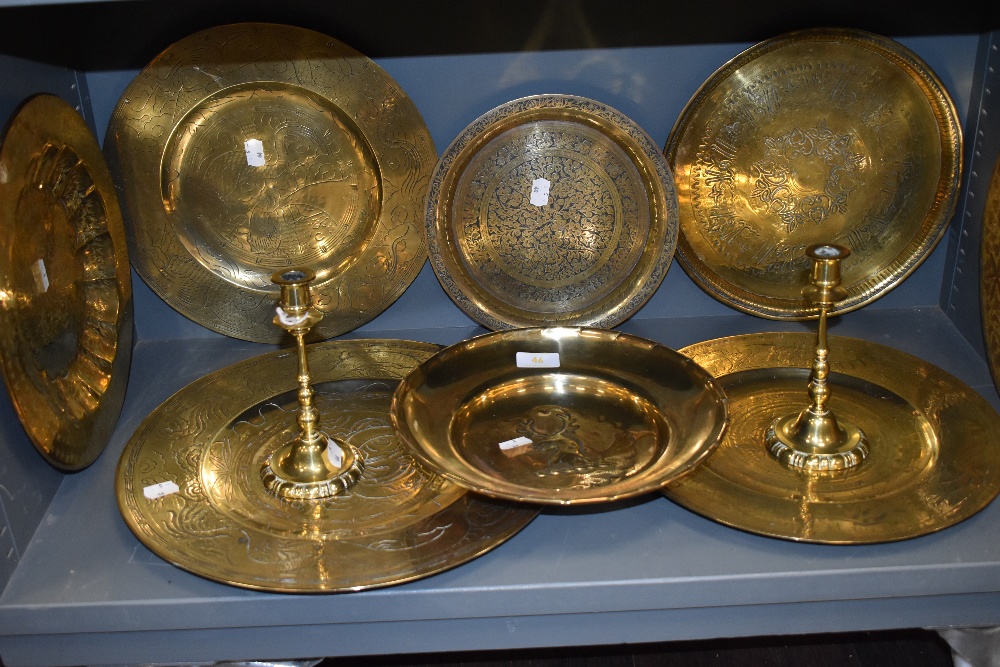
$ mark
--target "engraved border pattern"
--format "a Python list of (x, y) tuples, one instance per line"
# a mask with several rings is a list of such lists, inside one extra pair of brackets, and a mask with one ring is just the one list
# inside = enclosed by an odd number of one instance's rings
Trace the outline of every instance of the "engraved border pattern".
[[(430, 262), (439, 281), (451, 299), (474, 320), (493, 330), (548, 324), (545, 314), (522, 313), (516, 318), (500, 311), (503, 304), (492, 305), (460, 276), (450, 257), (454, 241), (447, 232), (447, 211), (439, 211), (450, 204), (456, 161), (496, 124), (507, 118), (538, 111), (567, 112), (590, 116), (615, 126), (623, 132), (634, 145), (636, 152), (645, 156), (646, 164), (636, 166), (640, 173), (655, 181), (662, 190), (648, 194), (650, 202), (662, 209), (650, 211), (651, 229), (659, 216), (664, 235), (651, 241), (660, 246), (657, 259), (644, 275), (624, 276), (620, 284), (630, 284), (634, 287), (624, 302), (602, 305), (600, 309), (590, 309), (586, 312), (565, 314), (559, 318), (559, 325), (587, 326), (610, 328), (627, 319), (646, 303), (660, 285), (671, 263), (678, 239), (678, 207), (673, 178), (660, 149), (645, 132), (630, 119), (611, 107), (587, 98), (565, 95), (538, 95), (514, 100), (494, 108), (471, 123), (445, 150), (433, 173), (425, 213), (425, 231)], [(560, 116), (564, 121), (573, 118)]]
[[(104, 148), (113, 171), (119, 175), (119, 189), (129, 219), (128, 236), (134, 267), (147, 284), (167, 303), (193, 321), (225, 335), (258, 342), (279, 342), (281, 333), (271, 325), (273, 295), (270, 291), (238, 287), (204, 269), (178, 239), (163, 205), (159, 189), (161, 161), (172, 131), (202, 96), (227, 87), (257, 81), (285, 83), (311, 91), (344, 111), (359, 127), (376, 154), (381, 177), (383, 202), (373, 239), (348, 270), (316, 287), (316, 305), (328, 315), (312, 334), (314, 339), (336, 336), (373, 319), (395, 301), (416, 277), (426, 257), (420, 214), (436, 157), (433, 141), (414, 103), (387, 73), (357, 51), (332, 38), (304, 29), (268, 24), (240, 24), (204, 30), (175, 43), (154, 59), (127, 87), (111, 116)], [(221, 51), (258, 54), (252, 62), (226, 63)], [(189, 85), (200, 92), (195, 96), (188, 89)]]
[[(942, 238), (957, 204), (962, 170), (962, 133), (957, 111), (943, 83), (921, 58), (901, 44), (884, 37), (858, 30), (840, 29), (813, 29), (793, 32), (761, 42), (745, 50), (714, 72), (692, 96), (675, 123), (664, 150), (671, 168), (676, 171), (677, 152), (684, 141), (684, 131), (703, 110), (721, 85), (748, 63), (791, 44), (835, 41), (870, 51), (897, 66), (913, 79), (927, 97), (927, 101), (938, 124), (941, 137), (941, 172), (933, 203), (925, 218), (919, 235), (887, 266), (852, 285), (845, 285), (849, 296), (830, 313), (841, 314), (859, 308), (878, 298), (909, 276), (926, 258)], [(812, 319), (816, 317), (807, 305), (750, 293), (717, 274), (697, 257), (686, 239), (682, 222), (677, 251), (678, 259), (688, 275), (708, 294), (734, 308), (750, 314), (771, 319), (790, 320)], [(693, 226), (702, 224), (696, 219)]]

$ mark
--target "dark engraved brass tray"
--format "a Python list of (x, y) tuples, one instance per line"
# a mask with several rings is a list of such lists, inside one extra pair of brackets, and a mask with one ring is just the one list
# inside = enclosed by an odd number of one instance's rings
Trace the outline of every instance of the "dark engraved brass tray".
[(432, 266), (446, 292), (471, 318), (492, 329), (557, 325), (615, 326), (638, 310), (656, 290), (668, 270), (676, 244), (677, 206), (672, 177), (658, 148), (635, 123), (616, 110), (593, 100), (564, 95), (545, 95), (519, 99), (499, 106), (471, 123), (450, 145), (435, 168), (426, 208), (426, 234)]
[[(165, 560), (201, 576), (237, 586), (281, 592), (334, 592), (385, 586), (427, 576), (475, 558), (507, 540), (536, 516), (537, 508), (507, 504), (472, 494), (422, 467), (402, 448), (389, 423), (390, 398), (401, 377), (440, 348), (426, 343), (360, 340), (321, 343), (309, 347), (309, 360), (325, 432), (358, 448), (367, 460), (362, 478), (344, 494), (321, 500), (286, 500), (266, 492), (259, 472), (263, 461), (279, 446), (296, 435), (296, 358), (294, 349), (265, 354), (207, 375), (172, 396), (142, 423), (122, 454), (116, 477), (116, 494), (125, 522), (145, 545)], [(178, 490), (158, 498), (147, 498), (157, 490), (172, 482)]]
[(1000, 387), (1000, 332), (1000, 160), (996, 160), (987, 193), (981, 232), (980, 284), (981, 314), (984, 337), (988, 360), (995, 386)]
[(369, 321), (394, 302), (415, 277), (426, 258), (421, 217), (436, 150), (417, 108), (389, 75), (364, 56), (332, 38), (300, 28), (265, 24), (240, 24), (209, 29), (180, 40), (155, 58), (126, 89), (112, 116), (104, 147), (117, 176), (130, 228), (130, 248), (135, 269), (162, 299), (195, 322), (227, 335), (260, 342), (279, 342), (282, 332), (271, 324), (278, 289), (269, 280), (272, 273), (294, 266), (312, 269), (318, 276), (313, 288), (315, 303), (327, 316), (313, 333), (315, 338), (332, 337)]
[(79, 470), (89, 465), (102, 453), (117, 422), (124, 398), (132, 353), (133, 317), (131, 284), (124, 228), (112, 181), (98, 144), (87, 125), (71, 106), (55, 96), (41, 94), (25, 102), (9, 124), (0, 153), (0, 343), (0, 360), (9, 395), (32, 443), (51, 464), (63, 470)]
[(459, 484), (494, 497), (535, 503), (562, 504), (604, 502), (652, 491), (694, 469), (717, 445), (727, 422), (726, 400), (710, 376), (693, 362), (663, 345), (638, 337), (604, 330), (567, 328), (511, 330), (482, 336), (451, 346), (422, 364), (400, 385), (393, 400), (392, 420), (401, 437), (424, 463)]
[(803, 249), (815, 243), (835, 243), (850, 248), (851, 256), (843, 263), (843, 286), (849, 294), (831, 313), (847, 312), (871, 302), (901, 282), (924, 260), (942, 236), (956, 205), (961, 170), (962, 140), (957, 112), (943, 85), (926, 64), (905, 47), (889, 39), (859, 31), (823, 29), (795, 32), (757, 44), (724, 65), (697, 91), (675, 124), (665, 150), (676, 179), (680, 209), (679, 260), (693, 279), (710, 295), (742, 311), (773, 319), (804, 319), (816, 316), (799, 292), (810, 268)]
[(786, 467), (768, 453), (762, 439), (773, 419), (799, 411), (807, 402), (805, 390), (816, 338), (808, 333), (766, 333), (715, 339), (680, 350), (713, 374), (730, 399), (731, 423), (720, 447), (702, 466), (663, 490), (669, 498), (704, 516), (736, 528), (773, 537), (810, 542), (854, 544), (901, 540), (940, 530), (968, 518), (986, 506), (1000, 492), (1000, 417), (980, 395), (956, 378), (929, 363), (895, 349), (858, 339), (830, 337), (830, 410), (864, 430), (869, 444), (868, 458), (855, 468), (837, 472), (811, 472)]

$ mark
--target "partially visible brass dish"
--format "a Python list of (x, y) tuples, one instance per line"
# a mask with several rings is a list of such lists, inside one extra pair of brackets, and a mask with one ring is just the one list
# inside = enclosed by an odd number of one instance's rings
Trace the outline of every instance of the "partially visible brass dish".
[(176, 393), (144, 420), (122, 454), (116, 476), (116, 494), (123, 518), (140, 540), (157, 555), (188, 571), (226, 584), (279, 592), (327, 592), (357, 590), (400, 583), (442, 571), (479, 556), (510, 538), (537, 515), (538, 508), (498, 502), (468, 492), (419, 465), (400, 444), (389, 423), (390, 398), (401, 377), (440, 348), (422, 342), (357, 340), (329, 342), (309, 346), (309, 360), (325, 431), (363, 452), (367, 462), (361, 478), (341, 495), (316, 500), (283, 498), (266, 490), (260, 472), (264, 460), (297, 433), (296, 354), (292, 349), (266, 354), (209, 374)]
[(417, 275), (426, 257), (421, 217), (436, 150), (418, 109), (389, 75), (364, 56), (332, 38), (300, 28), (265, 24), (241, 24), (208, 29), (183, 39), (162, 52), (128, 86), (112, 115), (104, 147), (117, 174), (128, 219), (132, 259), (137, 272), (165, 302), (197, 323), (227, 335), (260, 342), (279, 342), (283, 333), (270, 324), (278, 289), (270, 281), (270, 274), (296, 265), (316, 271), (315, 303), (326, 315), (313, 338), (330, 338), (369, 321), (393, 303)]
[(710, 295), (742, 311), (773, 319), (805, 319), (816, 315), (799, 294), (810, 268), (802, 250), (815, 243), (836, 243), (852, 250), (842, 270), (848, 295), (831, 314), (847, 312), (871, 302), (901, 282), (926, 258), (943, 234), (956, 205), (961, 172), (962, 144), (960, 120), (946, 89), (929, 67), (908, 49), (890, 39), (855, 30), (820, 29), (795, 32), (757, 44), (724, 65), (697, 91), (675, 124), (665, 150), (677, 182), (680, 213), (679, 259), (691, 277)]
[(902, 540), (937, 531), (968, 518), (989, 504), (1000, 491), (1000, 415), (976, 392), (943, 370), (908, 354), (878, 344), (851, 338), (830, 337), (830, 410), (864, 430), (871, 450), (862, 465), (842, 471), (820, 472), (792, 469), (769, 454), (762, 439), (774, 419), (801, 409), (816, 340), (808, 333), (766, 333), (722, 338), (693, 345), (681, 350), (716, 377), (730, 400), (731, 424), (718, 450), (696, 470), (663, 490), (670, 499), (717, 522), (758, 534), (799, 541), (838, 544), (858, 544)]
[(565, 95), (541, 95), (511, 101), (488, 112), (469, 125), (444, 152), (434, 172), (427, 203), (425, 227), (431, 264), (446, 293), (471, 317), (488, 328), (572, 325), (611, 327), (627, 319), (649, 299), (664, 278), (676, 247), (677, 205), (672, 178), (660, 150), (635, 123), (616, 110), (593, 100)]
[(65, 102), (52, 95), (39, 95), (25, 102), (9, 124), (0, 152), (0, 363), (12, 403), (32, 443), (53, 466), (69, 471), (85, 468), (102, 453), (117, 422), (124, 399), (132, 352), (133, 318), (131, 284), (124, 229), (112, 181), (97, 142), (83, 119)]
[(592, 503), (614, 500), (652, 491), (692, 470), (717, 446), (727, 421), (726, 399), (710, 376), (689, 359), (660, 344), (631, 335), (597, 329), (545, 328), (507, 331), (480, 336), (447, 348), (422, 364), (400, 385), (393, 399), (392, 418), (397, 431), (422, 462), (460, 485), (498, 498), (544, 504)]
[(995, 386), (1000, 387), (1000, 158), (995, 162), (987, 193), (981, 232), (980, 282), (981, 317), (987, 356)]

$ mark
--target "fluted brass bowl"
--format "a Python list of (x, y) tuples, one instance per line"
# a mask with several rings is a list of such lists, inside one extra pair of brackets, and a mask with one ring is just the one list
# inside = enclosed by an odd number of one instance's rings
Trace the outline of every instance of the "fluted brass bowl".
[(497, 498), (545, 504), (597, 503), (632, 496), (658, 488), (696, 467), (719, 443), (727, 421), (727, 400), (710, 375), (694, 362), (663, 345), (638, 337), (611, 331), (580, 328), (533, 328), (487, 334), (447, 348), (420, 365), (396, 389), (390, 414), (401, 438), (425, 464), (460, 485)]

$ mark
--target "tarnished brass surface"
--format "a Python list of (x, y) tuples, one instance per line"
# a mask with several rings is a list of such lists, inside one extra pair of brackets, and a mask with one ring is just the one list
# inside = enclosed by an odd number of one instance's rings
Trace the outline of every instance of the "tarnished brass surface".
[[(639, 337), (604, 330), (569, 328), (517, 329), (485, 335), (451, 346), (419, 366), (397, 389), (392, 406), (392, 421), (401, 437), (426, 465), (465, 487), (499, 498), (547, 504), (593, 503), (628, 497), (656, 489), (695, 468), (717, 445), (727, 423), (726, 399), (706, 371), (667, 347)], [(552, 361), (552, 353), (558, 354), (558, 367), (544, 367)], [(517, 362), (518, 353), (527, 353), (525, 361)]]
[(9, 124), (0, 153), (0, 361), (10, 397), (32, 443), (51, 464), (65, 470), (80, 470), (94, 461), (104, 449), (120, 415), (129, 373), (133, 330), (132, 294), (124, 228), (112, 181), (100, 149), (88, 126), (73, 108), (57, 97), (41, 94), (25, 102)]
[[(265, 24), (241, 24), (210, 29), (180, 40), (155, 58), (127, 88), (112, 115), (104, 147), (118, 178), (129, 225), (130, 250), (136, 271), (165, 302), (199, 324), (230, 336), (262, 342), (279, 342), (282, 332), (270, 325), (277, 291), (269, 275), (297, 265), (316, 271), (316, 304), (327, 316), (312, 338), (327, 338), (356, 328), (385, 310), (414, 279), (426, 258), (421, 215), (437, 151), (417, 108), (389, 75), (364, 56), (332, 38), (300, 28)], [(248, 155), (246, 141), (259, 140), (263, 156)]]
[(981, 233), (980, 285), (981, 315), (986, 351), (995, 386), (1000, 387), (1000, 158), (995, 163), (987, 194)]
[(665, 150), (676, 179), (680, 210), (678, 257), (691, 277), (712, 296), (744, 312), (775, 319), (804, 319), (816, 316), (799, 291), (810, 268), (802, 250), (814, 243), (837, 243), (853, 251), (842, 269), (847, 298), (835, 308), (834, 314), (863, 306), (897, 285), (921, 263), (940, 239), (955, 208), (961, 172), (962, 140), (957, 112), (941, 81), (915, 54), (892, 40), (860, 31), (823, 29), (795, 32), (760, 43), (723, 65), (695, 94), (675, 124)]
[[(142, 542), (161, 558), (196, 574), (232, 585), (283, 592), (323, 592), (357, 590), (400, 583), (436, 573), (479, 556), (512, 536), (536, 516), (538, 508), (511, 505), (472, 494), (419, 465), (396, 438), (389, 420), (390, 398), (400, 379), (440, 348), (415, 342), (358, 340), (329, 342), (310, 346), (310, 362), (316, 385), (316, 400), (326, 431), (361, 450), (368, 463), (360, 481), (341, 495), (322, 499), (281, 499), (266, 490), (259, 472), (263, 461), (297, 433), (296, 354), (291, 349), (267, 354), (222, 369), (192, 383), (162, 404), (141, 424), (121, 456), (116, 477), (116, 496), (125, 521)], [(172, 481), (180, 490), (155, 500), (145, 497), (145, 488)]]
[(907, 539), (949, 527), (983, 509), (1000, 492), (1000, 417), (980, 395), (956, 378), (929, 363), (889, 347), (851, 338), (831, 337), (831, 409), (865, 430), (870, 446), (869, 456), (861, 465), (844, 471), (818, 472), (788, 468), (767, 453), (761, 437), (775, 417), (793, 412), (801, 404), (815, 337), (807, 333), (767, 333), (716, 339), (681, 349), (718, 379), (730, 402), (730, 426), (717, 452), (691, 473), (663, 490), (669, 498), (704, 516), (739, 529), (783, 539), (839, 544), (875, 543)]
[[(472, 318), (491, 329), (562, 325), (611, 327), (628, 318), (651, 297), (667, 272), (677, 241), (677, 203), (672, 179), (663, 156), (643, 130), (618, 111), (589, 99), (563, 95), (544, 95), (515, 100), (495, 108), (469, 125), (448, 147), (434, 171), (426, 212), (426, 232), (431, 264), (447, 294)], [(532, 203), (532, 192), (536, 185), (549, 191)]]

